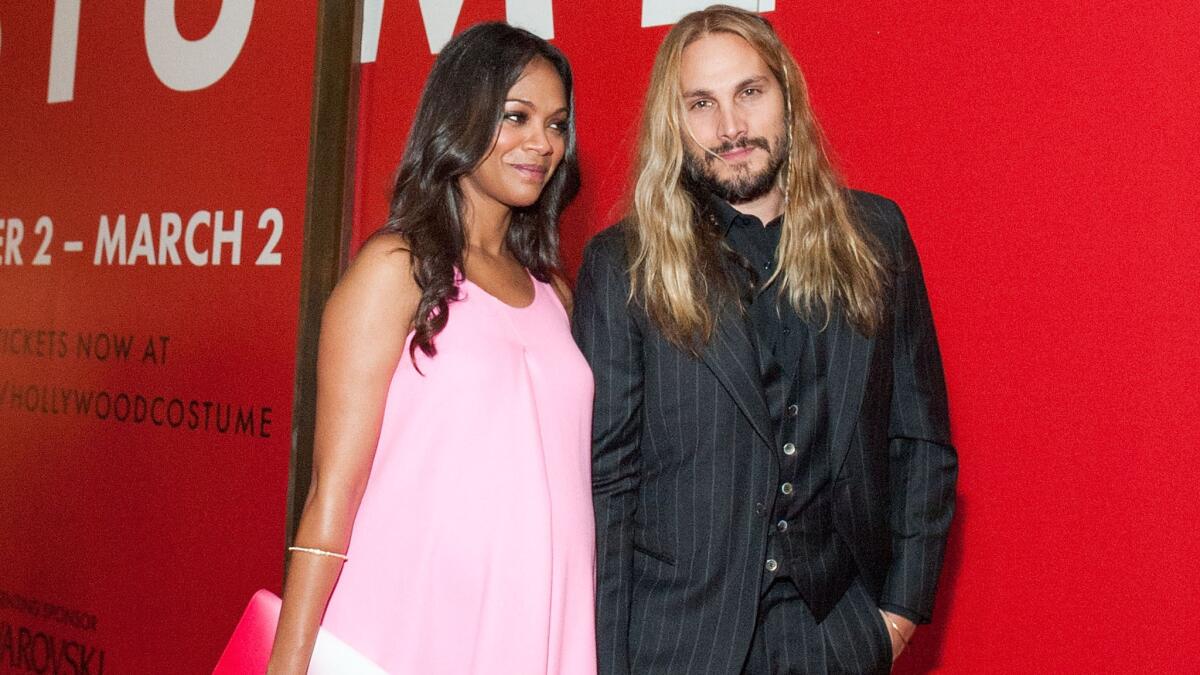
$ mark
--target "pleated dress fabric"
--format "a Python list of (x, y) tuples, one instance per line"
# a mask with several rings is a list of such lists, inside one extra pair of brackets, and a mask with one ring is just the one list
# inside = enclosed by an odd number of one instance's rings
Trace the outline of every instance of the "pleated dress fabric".
[(594, 531), (590, 479), (590, 445), (593, 384), (590, 370), (571, 337), (568, 317), (552, 287), (534, 280), (534, 300), (526, 307), (511, 307), (464, 278), (459, 284), (460, 301), (451, 302), (447, 326), (436, 337), (437, 356), (430, 358), (417, 351), (417, 372), (407, 349), (392, 378), (369, 480), (355, 521), (348, 556), (322, 621), (325, 628), (392, 673), (400, 675), (473, 674), (590, 675), (596, 672), (594, 624)]

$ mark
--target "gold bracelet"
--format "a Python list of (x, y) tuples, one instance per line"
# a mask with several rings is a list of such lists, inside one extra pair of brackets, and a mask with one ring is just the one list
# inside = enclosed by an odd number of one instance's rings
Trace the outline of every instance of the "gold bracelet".
[(909, 643), (908, 639), (905, 638), (900, 628), (894, 620), (889, 616), (885, 615), (885, 618), (887, 621), (896, 632), (897, 635), (901, 640), (905, 649), (908, 647)]
[(339, 553), (328, 551), (321, 549), (296, 546), (291, 546), (286, 550), (291, 551), (307, 553), (322, 556), (337, 558), (343, 561), (348, 561), (347, 555)]

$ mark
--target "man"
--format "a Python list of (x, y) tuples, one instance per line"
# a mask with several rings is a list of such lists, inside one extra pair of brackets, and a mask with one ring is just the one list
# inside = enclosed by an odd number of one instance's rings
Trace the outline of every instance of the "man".
[(601, 674), (884, 673), (912, 638), (916, 623), (928, 622), (953, 508), (957, 461), (950, 439), (940, 358), (917, 256), (898, 207), (882, 198), (846, 189), (829, 165), (799, 69), (768, 23), (753, 13), (714, 6), (683, 18), (667, 35), (656, 57), (643, 117), (631, 207), (624, 222), (597, 235), (587, 248), (579, 275), (574, 316), (576, 338), (595, 373), (593, 484), (597, 534), (597, 631)]

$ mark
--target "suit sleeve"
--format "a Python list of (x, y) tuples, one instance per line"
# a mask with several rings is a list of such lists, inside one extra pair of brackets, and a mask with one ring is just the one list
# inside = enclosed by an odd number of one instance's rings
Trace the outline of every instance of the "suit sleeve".
[(949, 527), (954, 511), (958, 458), (950, 440), (948, 408), (943, 372), (932, 316), (917, 253), (900, 210), (895, 204), (887, 201), (885, 212), (889, 222), (895, 266), (893, 281), (894, 307), (893, 394), (889, 425), (890, 481), (890, 524), (893, 542), (893, 557), (880, 602), (881, 606), (923, 624), (930, 620)]
[(572, 331), (581, 350), (593, 370), (595, 382), (592, 445), (592, 481), (597, 540), (596, 561), (596, 604), (597, 656), (600, 675), (627, 675), (629, 671), (628, 648), (633, 551), (632, 546), (639, 479), (639, 449), (643, 388), (641, 331), (630, 312), (628, 279), (619, 242), (601, 235), (587, 247), (577, 281)]

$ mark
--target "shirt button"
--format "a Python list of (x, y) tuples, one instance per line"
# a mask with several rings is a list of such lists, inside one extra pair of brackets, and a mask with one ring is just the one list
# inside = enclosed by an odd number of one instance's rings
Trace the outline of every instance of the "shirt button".
[(785, 520), (781, 520), (777, 523), (776, 527), (779, 532), (783, 532), (787, 530), (788, 526), (788, 522)]
[(794, 455), (796, 451), (796, 447), (794, 443), (788, 442), (783, 447), (783, 451), (785, 455), (789, 456)]
[(793, 417), (797, 416), (799, 411), (798, 405), (794, 404), (790, 404), (787, 409), (787, 414)]
[(784, 482), (780, 488), (781, 492), (785, 495), (791, 495), (793, 492), (793, 485), (789, 482)]
[(774, 559), (768, 559), (766, 562), (765, 567), (767, 571), (773, 573), (778, 569), (778, 562)]
[(766, 509), (765, 505), (761, 502), (755, 504), (755, 514), (761, 516), (766, 514)]

